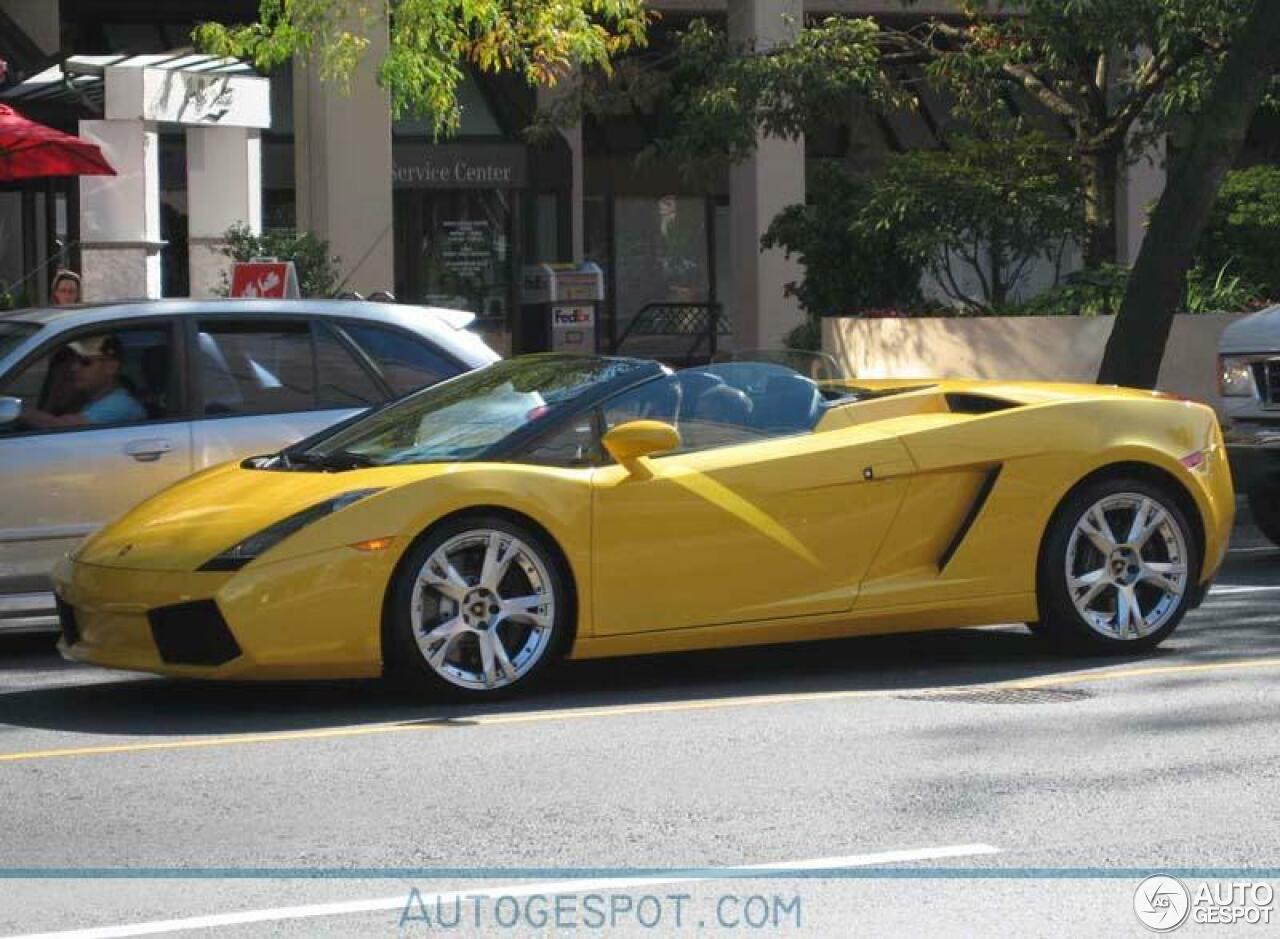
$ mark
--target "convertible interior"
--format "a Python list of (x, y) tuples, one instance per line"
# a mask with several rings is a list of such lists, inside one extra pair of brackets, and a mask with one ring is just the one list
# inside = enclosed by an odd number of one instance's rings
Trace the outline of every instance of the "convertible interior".
[(993, 395), (945, 392), (933, 383), (923, 382), (871, 388), (847, 382), (818, 382), (786, 369), (747, 363), (733, 363), (679, 371), (647, 402), (644, 416), (666, 420), (678, 426), (690, 447), (705, 443), (687, 440), (688, 436), (701, 437), (708, 427), (735, 428), (766, 437), (805, 433), (913, 415), (934, 414), (983, 414), (1019, 406), (1015, 402)]

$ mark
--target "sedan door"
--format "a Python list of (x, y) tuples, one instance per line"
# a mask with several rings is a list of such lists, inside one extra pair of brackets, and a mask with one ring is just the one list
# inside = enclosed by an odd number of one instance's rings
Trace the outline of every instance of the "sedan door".
[[(599, 636), (844, 612), (851, 607), (861, 578), (872, 561), (899, 508), (913, 463), (901, 442), (871, 426), (773, 436), (740, 424), (681, 420), (686, 446), (711, 441), (709, 448), (650, 458), (651, 477), (641, 478), (614, 464), (597, 470), (594, 477), (593, 530), (593, 619)], [(633, 401), (604, 414), (608, 425), (633, 417), (668, 418), (669, 405), (640, 405)], [(660, 397), (666, 379), (627, 394)]]
[(191, 427), (181, 406), (180, 378), (174, 366), (175, 334), (171, 321), (150, 318), (110, 327), (100, 325), (58, 335), (0, 381), (0, 394), (22, 398), (25, 408), (57, 417), (88, 410), (75, 385), (76, 354), (67, 343), (111, 335), (121, 349), (118, 386), (136, 402), (145, 417), (114, 422), (100, 414), (85, 425), (43, 428), (21, 423), (0, 428), (0, 464), (4, 469), (4, 498), (0, 500), (0, 628), (20, 626), (53, 609), (47, 576), (58, 559), (89, 534), (149, 496), (191, 473)]

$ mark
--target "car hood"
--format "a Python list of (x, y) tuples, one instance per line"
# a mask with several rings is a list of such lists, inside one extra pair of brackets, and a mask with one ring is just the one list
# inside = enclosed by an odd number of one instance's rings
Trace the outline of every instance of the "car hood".
[(1280, 304), (1234, 322), (1223, 331), (1218, 350), (1224, 354), (1242, 354), (1275, 352), (1280, 350)]
[(443, 465), (424, 465), (362, 469), (344, 472), (278, 471), (250, 469), (231, 463), (193, 476), (148, 499), (91, 537), (73, 556), (78, 563), (134, 570), (192, 571), (245, 538), (301, 510), (353, 490), (394, 487), (447, 470)]

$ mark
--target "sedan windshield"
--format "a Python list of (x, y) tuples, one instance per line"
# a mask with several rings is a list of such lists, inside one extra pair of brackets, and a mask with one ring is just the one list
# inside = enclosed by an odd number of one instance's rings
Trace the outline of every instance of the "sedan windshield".
[(290, 461), (377, 465), (456, 461), (480, 458), (518, 430), (546, 421), (583, 395), (645, 365), (633, 360), (550, 355), (508, 359), (421, 391), (348, 426), (300, 452), (287, 451)]
[(0, 320), (0, 359), (4, 356), (27, 338), (39, 330), (39, 326), (30, 323), (15, 321), (6, 321)]

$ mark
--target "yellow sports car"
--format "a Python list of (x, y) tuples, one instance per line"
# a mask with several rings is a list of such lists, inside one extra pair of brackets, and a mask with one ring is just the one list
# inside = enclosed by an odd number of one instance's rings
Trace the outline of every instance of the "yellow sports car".
[(406, 397), (282, 451), (202, 472), (146, 501), (84, 544), (55, 574), (66, 656), (111, 667), (208, 678), (328, 678), (396, 674), (426, 689), (482, 698), (525, 688), (557, 660), (1019, 622), (1061, 646), (1089, 652), (1134, 651), (1156, 646), (1203, 596), (1224, 555), (1235, 505), (1221, 435), (1211, 408), (1153, 393), (1089, 386), (943, 381), (816, 382), (779, 364), (733, 362), (674, 372), (652, 361), (547, 354), (503, 361)]

